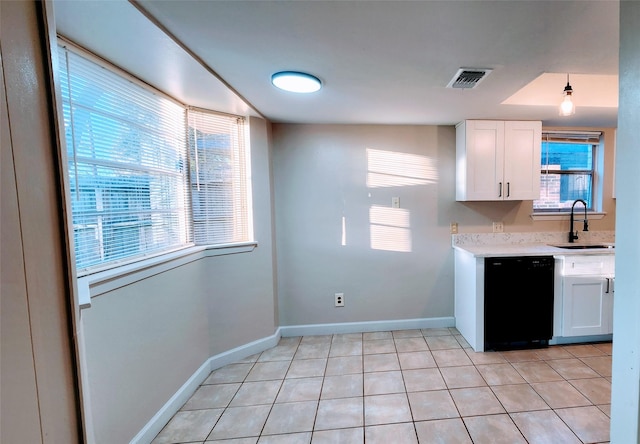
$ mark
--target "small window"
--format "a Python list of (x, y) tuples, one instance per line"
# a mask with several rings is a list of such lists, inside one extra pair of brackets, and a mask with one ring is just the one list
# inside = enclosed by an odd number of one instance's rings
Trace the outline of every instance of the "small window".
[(595, 210), (594, 194), (596, 175), (596, 151), (599, 144), (600, 133), (579, 133), (568, 132), (564, 133), (543, 133), (543, 139), (541, 153), (541, 176), (540, 199), (533, 201), (533, 208), (535, 212), (550, 212), (569, 211), (575, 199), (581, 199), (585, 201), (590, 212)]
[(250, 240), (248, 217), (248, 200), (246, 154), (247, 148), (244, 141), (244, 119), (203, 110), (190, 109), (188, 113), (188, 129), (190, 166), (190, 181), (193, 209), (193, 232), (195, 244), (202, 245), (241, 242)]

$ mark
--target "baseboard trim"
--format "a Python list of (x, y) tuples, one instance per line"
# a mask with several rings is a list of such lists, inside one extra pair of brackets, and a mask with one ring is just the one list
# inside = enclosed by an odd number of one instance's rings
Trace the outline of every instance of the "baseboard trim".
[(455, 327), (455, 317), (441, 317), (439, 318), (428, 318), (401, 320), (392, 320), (342, 323), (320, 324), (297, 325), (291, 326), (281, 326), (280, 330), (282, 337), (302, 336), (335, 334), (367, 332), (435, 328)]
[(206, 361), (200, 367), (162, 407), (140, 431), (130, 442), (130, 444), (137, 444), (150, 443), (155, 437), (170, 420), (177, 411), (183, 406), (211, 372), (210, 367), (210, 362), (212, 358)]
[(212, 371), (250, 356), (276, 346), (281, 338), (281, 328), (279, 327), (273, 335), (260, 339), (214, 356), (209, 359), (211, 366), (209, 371)]
[(146, 444), (151, 442), (170, 420), (173, 416), (189, 399), (198, 388), (206, 379), (212, 371), (252, 355), (273, 347), (277, 344), (281, 336), (280, 328), (279, 327), (273, 335), (263, 338), (211, 357), (204, 362), (200, 367), (176, 392), (151, 419), (130, 442), (130, 444)]

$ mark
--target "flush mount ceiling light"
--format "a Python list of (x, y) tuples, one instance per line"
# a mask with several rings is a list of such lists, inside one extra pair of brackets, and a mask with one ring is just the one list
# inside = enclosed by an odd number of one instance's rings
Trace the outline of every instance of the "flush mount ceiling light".
[(572, 100), (572, 96), (573, 90), (569, 82), (569, 74), (567, 74), (567, 83), (565, 87), (563, 92), (564, 98), (560, 105), (559, 110), (559, 116), (569, 116), (575, 114), (575, 105)]
[(316, 77), (307, 73), (292, 71), (282, 71), (272, 75), (271, 80), (273, 85), (280, 89), (291, 92), (302, 93), (309, 93), (318, 91), (322, 85), (321, 81)]

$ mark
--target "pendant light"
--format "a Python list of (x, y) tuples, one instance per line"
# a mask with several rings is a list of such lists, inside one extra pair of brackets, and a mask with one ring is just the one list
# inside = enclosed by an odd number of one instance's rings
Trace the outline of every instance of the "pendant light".
[(575, 114), (575, 105), (572, 100), (572, 96), (573, 90), (569, 82), (569, 74), (567, 74), (567, 83), (564, 89), (563, 94), (564, 98), (559, 107), (559, 112), (560, 116), (569, 116)]

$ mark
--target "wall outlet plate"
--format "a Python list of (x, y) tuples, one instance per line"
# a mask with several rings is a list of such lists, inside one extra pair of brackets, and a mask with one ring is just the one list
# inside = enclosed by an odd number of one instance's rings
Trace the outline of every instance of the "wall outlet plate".
[(493, 222), (493, 233), (503, 233), (504, 231), (504, 227), (503, 222)]
[(451, 222), (450, 227), (450, 234), (457, 234), (458, 232), (458, 223), (456, 222)]
[(344, 293), (335, 293), (334, 298), (335, 296), (335, 306), (338, 307), (344, 307)]

